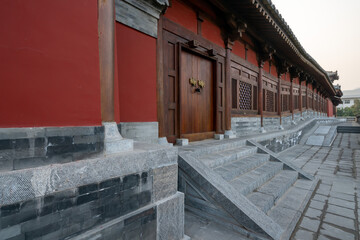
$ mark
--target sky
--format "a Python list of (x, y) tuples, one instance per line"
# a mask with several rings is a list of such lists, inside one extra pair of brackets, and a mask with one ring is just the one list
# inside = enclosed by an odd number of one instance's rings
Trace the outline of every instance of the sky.
[(308, 54), (309, 54), (327, 71), (334, 71), (338, 70), (339, 80), (334, 82), (335, 85), (340, 84), (342, 90), (351, 90), (356, 88), (360, 88), (360, 23), (360, 0), (271, 0), (290, 27), (297, 38)]

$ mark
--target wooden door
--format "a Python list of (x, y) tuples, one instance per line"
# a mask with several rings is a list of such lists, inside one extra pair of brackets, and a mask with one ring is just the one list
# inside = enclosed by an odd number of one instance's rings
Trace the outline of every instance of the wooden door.
[[(180, 138), (189, 138), (189, 141), (196, 141), (208, 138), (212, 138), (215, 132), (214, 115), (214, 60), (205, 57), (201, 55), (186, 49), (181, 49), (180, 56), (180, 79), (179, 83), (180, 91)], [(201, 83), (205, 83), (203, 87), (201, 87)], [(190, 83), (190, 79), (192, 79), (193, 84)]]

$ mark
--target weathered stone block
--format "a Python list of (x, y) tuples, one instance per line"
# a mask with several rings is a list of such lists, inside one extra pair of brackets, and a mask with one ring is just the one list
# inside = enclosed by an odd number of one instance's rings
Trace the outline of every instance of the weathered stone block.
[(154, 169), (152, 172), (153, 178), (153, 201), (155, 202), (167, 197), (171, 196), (177, 192), (178, 168), (177, 164), (173, 164), (173, 165), (166, 166)]
[(184, 194), (179, 192), (169, 198), (163, 200), (158, 203), (157, 207), (158, 213), (157, 211), (158, 239), (161, 240), (166, 240), (171, 239), (178, 240), (182, 240), (184, 236)]
[(225, 139), (224, 138), (224, 134), (215, 134), (214, 137), (214, 139), (219, 140)]
[(126, 138), (132, 139), (136, 141), (140, 141), (151, 142), (157, 140), (159, 134), (158, 131), (158, 122), (121, 122), (118, 126), (120, 132), (123, 137)]
[(189, 143), (188, 139), (182, 138), (180, 139), (176, 139), (176, 145), (181, 146), (185, 146), (189, 144)]

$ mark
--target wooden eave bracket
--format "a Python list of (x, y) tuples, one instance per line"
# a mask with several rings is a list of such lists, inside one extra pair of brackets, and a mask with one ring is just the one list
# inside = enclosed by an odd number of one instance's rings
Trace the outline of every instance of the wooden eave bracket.
[(292, 79), (295, 78), (300, 77), (300, 72), (298, 68), (294, 66), (291, 66), (289, 69), (290, 75)]
[(199, 42), (196, 40), (192, 40), (187, 43), (190, 48), (197, 48), (199, 46)]
[(276, 53), (276, 50), (268, 43), (263, 43), (260, 48), (260, 52), (261, 52), (259, 56), (259, 64), (262, 68), (264, 64), (267, 61), (272, 59), (274, 54)]
[(237, 40), (242, 37), (242, 33), (246, 31), (247, 27), (247, 24), (241, 20), (237, 18), (234, 14), (229, 14), (226, 20), (227, 26), (228, 24), (229, 30), (228, 37), (233, 41)]

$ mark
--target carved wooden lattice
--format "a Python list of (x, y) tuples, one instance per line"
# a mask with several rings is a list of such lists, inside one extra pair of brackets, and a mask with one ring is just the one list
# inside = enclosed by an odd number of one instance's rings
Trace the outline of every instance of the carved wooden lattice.
[(253, 110), (257, 110), (258, 102), (257, 104), (258, 100), (258, 91), (257, 86), (252, 86), (253, 88)]
[(266, 101), (265, 106), (266, 106), (265, 110), (270, 112), (274, 112), (275, 96), (273, 95), (276, 95), (272, 92), (268, 90), (266, 90)]
[(289, 109), (290, 103), (290, 95), (282, 95), (282, 111), (289, 111), (290, 107)]
[(294, 95), (294, 104), (293, 102), (294, 106), (293, 105), (294, 109), (298, 109), (299, 107), (299, 96), (298, 95)]
[(306, 98), (307, 100), (306, 96), (302, 96), (302, 107), (305, 108), (306, 106)]
[(240, 81), (239, 82), (239, 109), (244, 110), (251, 110), (252, 108), (251, 104), (252, 102), (252, 86), (251, 84)]

